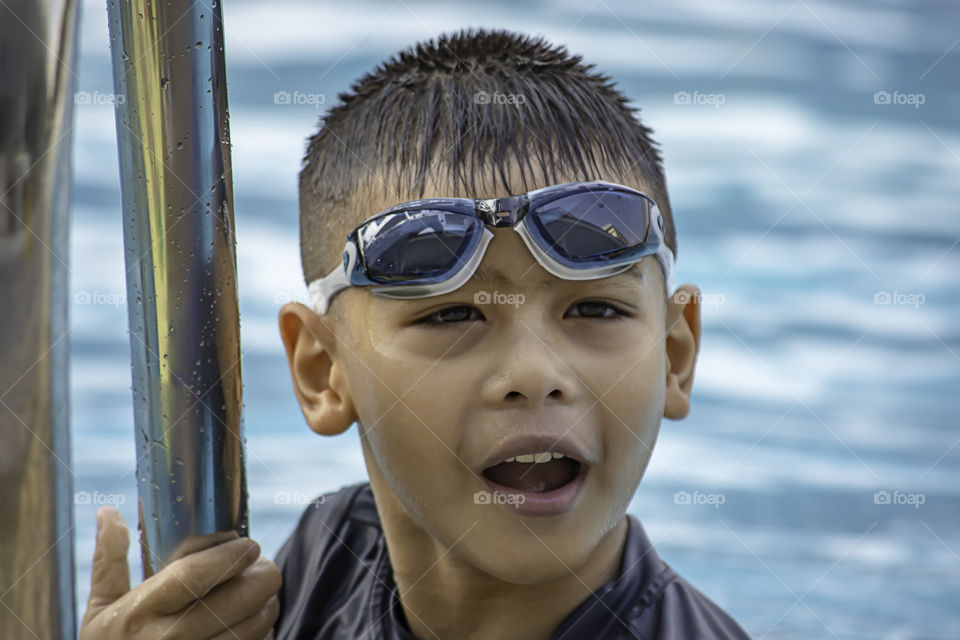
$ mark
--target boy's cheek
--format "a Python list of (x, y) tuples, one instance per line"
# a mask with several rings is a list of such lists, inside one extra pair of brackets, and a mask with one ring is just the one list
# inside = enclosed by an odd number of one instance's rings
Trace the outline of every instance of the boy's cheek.
[(390, 335), (390, 347), (398, 354), (414, 363), (422, 370), (426, 370), (438, 360), (450, 360), (464, 354), (477, 347), (484, 333), (481, 323), (458, 323), (461, 325), (440, 328), (402, 327)]
[(443, 426), (447, 421), (441, 411), (415, 413), (411, 399), (407, 397), (382, 415), (373, 430), (368, 430), (367, 443), (376, 462), (395, 490), (407, 490), (413, 495), (433, 495), (445, 488), (452, 488), (458, 477), (470, 478), (470, 469), (451, 452), (455, 449), (455, 441)]
[(625, 376), (611, 386), (603, 397), (602, 409), (605, 432), (603, 436), (606, 456), (619, 473), (628, 474), (638, 468), (642, 475), (657, 440), (662, 420), (665, 391), (665, 381), (659, 377), (649, 374), (642, 376)]

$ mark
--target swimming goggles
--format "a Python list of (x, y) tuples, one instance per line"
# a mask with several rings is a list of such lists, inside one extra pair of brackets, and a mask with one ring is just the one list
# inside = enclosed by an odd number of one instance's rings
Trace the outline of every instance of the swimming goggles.
[(309, 296), (318, 314), (325, 315), (335, 294), (351, 286), (365, 287), (380, 297), (400, 299), (436, 296), (456, 290), (472, 277), (494, 235), (486, 226), (514, 228), (543, 269), (560, 278), (570, 280), (598, 279), (622, 273), (648, 255), (655, 255), (662, 268), (668, 298), (672, 290), (673, 255), (663, 238), (664, 221), (653, 198), (623, 185), (594, 181), (553, 185), (523, 194), (494, 199), (430, 198), (399, 204), (369, 217), (348, 235), (341, 265), (308, 285)]

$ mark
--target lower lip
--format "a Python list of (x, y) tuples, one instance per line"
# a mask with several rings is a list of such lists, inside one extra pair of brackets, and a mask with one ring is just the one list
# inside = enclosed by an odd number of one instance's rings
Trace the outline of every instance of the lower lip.
[(547, 516), (561, 514), (571, 509), (582, 490), (587, 472), (587, 466), (581, 463), (577, 476), (570, 482), (563, 486), (548, 492), (528, 492), (497, 484), (482, 474), (483, 479), (495, 494), (501, 494), (493, 501), (498, 505), (523, 515)]

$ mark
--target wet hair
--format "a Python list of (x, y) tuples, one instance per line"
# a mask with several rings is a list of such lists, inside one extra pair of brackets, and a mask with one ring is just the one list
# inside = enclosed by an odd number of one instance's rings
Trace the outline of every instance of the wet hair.
[[(392, 195), (395, 203), (422, 197), (428, 185), (446, 185), (450, 190), (437, 195), (455, 197), (490, 197), (509, 194), (508, 172), (513, 162), (525, 190), (573, 180), (606, 180), (640, 188), (653, 197), (664, 216), (665, 241), (676, 255), (676, 236), (660, 156), (650, 128), (644, 125), (611, 80), (563, 48), (541, 38), (508, 31), (476, 29), (446, 34), (401, 51), (356, 81), (322, 119), (318, 131), (310, 137), (299, 178), (301, 259), (306, 283), (324, 275), (339, 262), (346, 235), (361, 221), (377, 212), (363, 209), (363, 197)], [(476, 190), (499, 180), (504, 192), (481, 194)], [(533, 185), (534, 174), (548, 181)]]

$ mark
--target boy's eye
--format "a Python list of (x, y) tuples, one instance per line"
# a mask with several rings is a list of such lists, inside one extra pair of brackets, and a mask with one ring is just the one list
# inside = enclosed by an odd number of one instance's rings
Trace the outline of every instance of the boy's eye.
[[(468, 305), (458, 305), (442, 309), (417, 321), (417, 324), (438, 325), (453, 324), (466, 321), (483, 319), (483, 315), (475, 307)], [(606, 302), (593, 300), (589, 300), (576, 303), (570, 308), (578, 313), (572, 317), (579, 317), (610, 320), (615, 320), (630, 316), (630, 314)]]
[(595, 300), (589, 300), (576, 303), (570, 308), (577, 310), (582, 317), (610, 320), (616, 320), (630, 316), (630, 314), (606, 302)]
[[(459, 305), (445, 308), (429, 315), (417, 321), (417, 324), (434, 325), (452, 324), (474, 319), (482, 319), (483, 317), (476, 308), (468, 305)], [(473, 318), (472, 315), (479, 315), (479, 318)]]

